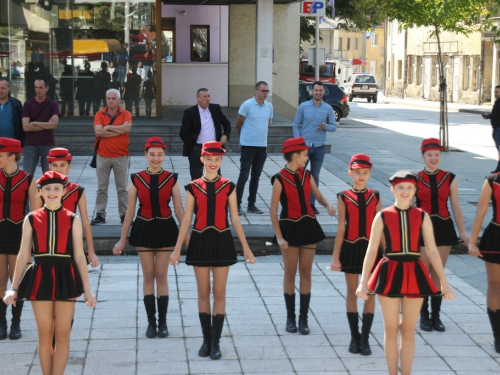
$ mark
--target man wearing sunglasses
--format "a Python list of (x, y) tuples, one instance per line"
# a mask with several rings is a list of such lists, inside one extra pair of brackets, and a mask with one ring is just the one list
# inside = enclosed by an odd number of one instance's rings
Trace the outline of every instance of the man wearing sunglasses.
[(238, 117), (235, 126), (240, 135), (241, 154), (240, 163), (240, 172), (236, 188), (238, 208), (239, 216), (243, 213), (241, 207), (243, 194), (247, 180), (250, 174), (250, 181), (247, 213), (260, 214), (264, 212), (255, 206), (260, 176), (267, 157), (267, 146), (268, 126), (272, 123), (273, 113), (273, 109), (272, 104), (266, 101), (268, 95), (270, 91), (267, 83), (263, 81), (258, 81), (255, 87), (255, 96), (245, 101), (240, 107), (238, 113)]

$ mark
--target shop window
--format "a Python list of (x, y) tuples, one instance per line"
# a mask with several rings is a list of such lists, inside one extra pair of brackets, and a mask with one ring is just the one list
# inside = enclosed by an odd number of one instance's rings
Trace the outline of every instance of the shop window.
[(164, 62), (171, 63), (176, 61), (175, 54), (175, 34), (176, 18), (162, 18), (162, 61)]
[(206, 25), (191, 25), (190, 29), (190, 33), (191, 37), (190, 39), (191, 61), (197, 61), (210, 62), (210, 26)]

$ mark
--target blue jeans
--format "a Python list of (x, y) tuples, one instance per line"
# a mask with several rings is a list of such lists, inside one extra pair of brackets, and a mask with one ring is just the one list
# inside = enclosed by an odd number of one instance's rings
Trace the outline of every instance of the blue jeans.
[[(316, 184), (319, 188), (319, 176), (320, 172), (323, 162), (325, 154), (325, 145), (317, 147), (311, 147), (308, 151), (309, 162), (306, 164), (306, 168), (310, 161), (311, 164), (310, 172), (315, 181)], [(315, 196), (311, 193), (310, 199), (310, 203), (313, 204), (315, 203)]]
[(492, 133), (492, 137), (495, 143), (495, 146), (500, 156), (500, 128), (495, 128), (497, 129), (493, 129)]
[(238, 206), (241, 206), (242, 198), (246, 183), (251, 172), (251, 177), (249, 189), (248, 205), (249, 207), (255, 205), (260, 176), (267, 157), (267, 147), (241, 146), (240, 172), (236, 187), (237, 199)]
[(23, 170), (29, 174), (34, 177), (35, 171), (38, 164), (39, 158), (40, 160), (43, 173), (49, 171), (49, 164), (47, 158), (50, 149), (54, 148), (56, 146), (25, 146), (23, 152)]
[(118, 78), (118, 83), (119, 81), (122, 88), (124, 86), (124, 82), (126, 73), (126, 66), (117, 66)]

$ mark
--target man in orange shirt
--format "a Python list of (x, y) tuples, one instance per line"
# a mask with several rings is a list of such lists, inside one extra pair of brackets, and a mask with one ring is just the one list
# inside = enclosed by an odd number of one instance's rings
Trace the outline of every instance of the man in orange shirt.
[(94, 121), (94, 130), (96, 137), (95, 145), (99, 142), (97, 152), (97, 166), (96, 171), (98, 183), (98, 187), (95, 206), (96, 212), (96, 217), (91, 221), (91, 225), (105, 224), (108, 195), (109, 179), (111, 170), (113, 170), (116, 188), (118, 193), (118, 209), (122, 225), (126, 213), (128, 197), (127, 188), (128, 154), (129, 136), (132, 126), (132, 120), (131, 113), (119, 106), (120, 98), (120, 92), (115, 89), (109, 89), (106, 93), (106, 98), (107, 106), (96, 113)]

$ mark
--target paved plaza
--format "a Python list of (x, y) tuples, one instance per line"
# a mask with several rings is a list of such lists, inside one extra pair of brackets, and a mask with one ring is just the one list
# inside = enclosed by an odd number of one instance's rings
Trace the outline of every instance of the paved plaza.
[[(239, 263), (231, 268), (227, 289), (227, 318), (221, 341), (222, 359), (218, 361), (197, 357), (202, 338), (198, 317), (196, 284), (192, 268), (182, 264), (169, 270), (170, 303), (168, 311), (169, 338), (146, 339), (147, 320), (142, 300), (142, 274), (137, 256), (110, 257), (101, 255), (101, 266), (90, 270), (92, 288), (100, 302), (95, 310), (78, 303), (72, 335), (71, 354), (66, 374), (146, 375), (151, 374), (386, 374), (382, 319), (378, 305), (370, 338), (373, 355), (365, 357), (347, 352), (350, 336), (345, 311), (345, 282), (343, 274), (324, 270), (330, 261), (330, 255), (317, 255), (313, 268), (313, 285), (309, 319), (311, 331), (309, 336), (286, 333), (285, 328), (286, 313), (282, 289), (283, 269), (281, 255), (259, 257), (255, 266)], [(464, 254), (452, 254), (445, 270), (457, 296), (453, 301), (444, 301), (442, 319), (447, 328), (445, 333), (421, 333), (417, 327), (414, 374), (500, 374), (500, 355), (494, 352), (492, 335), (485, 307), (486, 280), (483, 262)], [(407, 135), (352, 120), (343, 120), (337, 132), (328, 135), (332, 148), (331, 154), (326, 155), (321, 174), (320, 190), (331, 202), (336, 202), (336, 194), (349, 186), (347, 167), (351, 154), (364, 152), (370, 155), (374, 166), (369, 186), (380, 190), (384, 208), (393, 202), (387, 178), (399, 169), (421, 170), (422, 164), (419, 148), (422, 137)], [(441, 167), (456, 173), (465, 225), (468, 231), (471, 227), (482, 182), (495, 163), (493, 159), (454, 149), (442, 156)], [(37, 334), (31, 306), (26, 303), (22, 321), (23, 337), (20, 341), (0, 341), (1, 374), (41, 374), (36, 348)], [(263, 238), (271, 240), (273, 234), (268, 211), (271, 194), (270, 177), (285, 165), (282, 155), (270, 154), (261, 179), (257, 206), (265, 211), (263, 215), (246, 214), (246, 191), (242, 206), (245, 213), (241, 219), (248, 237), (258, 237), (260, 242), (253, 242), (252, 249), (258, 252), (266, 249)], [(97, 182), (94, 170), (88, 167), (91, 157), (75, 157), (69, 179), (85, 187), (89, 209), (89, 218), (93, 217)], [(116, 235), (120, 231), (115, 188), (110, 182), (107, 224), (93, 229), (98, 238), (99, 233)], [(189, 183), (188, 161), (181, 156), (166, 156), (164, 168), (179, 173), (179, 184)], [(239, 172), (239, 156), (230, 147), (222, 165), (222, 174), (236, 182)], [(319, 220), (331, 244), (337, 225), (337, 218), (328, 216), (320, 206)], [(130, 174), (146, 167), (146, 160), (139, 155), (130, 158)], [(318, 246), (331, 252), (331, 246), (324, 243)], [(485, 219), (485, 225), (491, 216), (491, 208)]]

